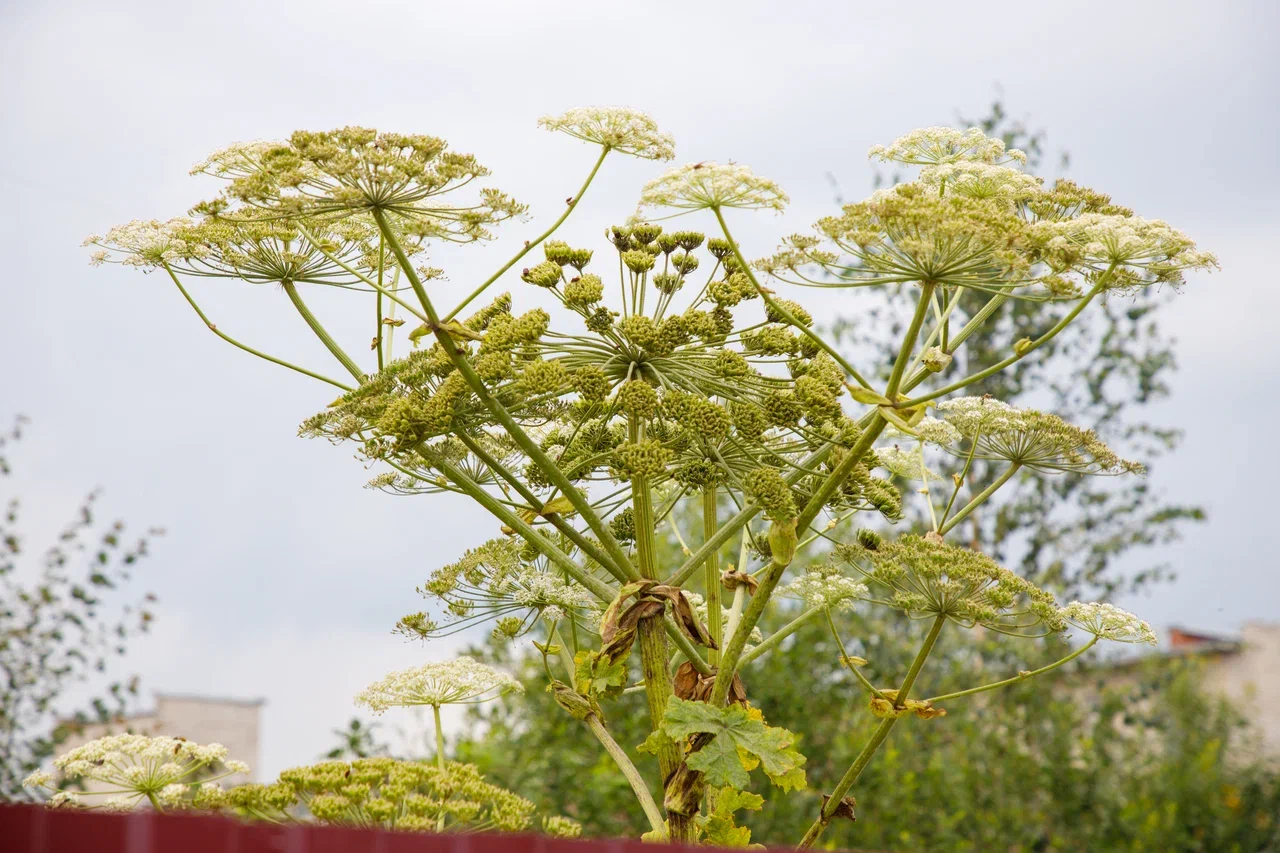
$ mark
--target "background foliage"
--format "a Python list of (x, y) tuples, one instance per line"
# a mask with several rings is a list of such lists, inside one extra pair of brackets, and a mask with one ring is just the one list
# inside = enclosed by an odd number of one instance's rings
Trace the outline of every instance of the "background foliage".
[[(96, 516), (97, 491), (84, 498), (73, 519), (43, 553), (32, 551), (19, 526), (21, 502), (15, 495), (4, 500), (0, 524), (0, 800), (31, 798), (33, 793), (22, 788), (22, 780), (49, 758), (80, 722), (106, 721), (121, 713), (139, 689), (136, 677), (121, 677), (111, 661), (125, 653), (129, 640), (150, 627), (154, 597), (147, 593), (134, 602), (122, 596), (138, 560), (148, 555), (148, 540), (162, 531), (152, 529), (135, 541), (126, 539), (124, 522), (101, 523)], [(21, 416), (9, 432), (0, 437), (0, 484), (12, 474), (10, 456), (26, 422)], [(102, 688), (69, 709), (68, 692), (89, 679)]]

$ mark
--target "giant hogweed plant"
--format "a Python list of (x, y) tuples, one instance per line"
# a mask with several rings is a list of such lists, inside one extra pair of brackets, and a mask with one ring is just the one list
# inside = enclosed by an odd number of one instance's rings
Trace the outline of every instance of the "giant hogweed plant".
[[(534, 637), (555, 702), (597, 738), (631, 786), (656, 838), (744, 846), (751, 838), (734, 813), (763, 805), (751, 773), (758, 768), (779, 793), (806, 788), (801, 736), (766, 720), (750, 699), (751, 664), (774, 653), (816, 666), (790, 636), (814, 619), (838, 625), (851, 608), (885, 607), (926, 626), (919, 652), (895, 684), (872, 684), (849, 654), (824, 663), (849, 670), (879, 724), (833, 790), (824, 793), (799, 847), (813, 846), (833, 819), (854, 817), (853, 785), (900, 719), (938, 720), (952, 702), (1054, 670), (1100, 641), (1155, 642), (1148, 625), (1105, 603), (1066, 604), (984, 555), (951, 541), (957, 527), (1014, 478), (1060, 475), (1139, 476), (1142, 466), (1118, 457), (1093, 434), (1056, 417), (964, 391), (1042, 348), (1091, 306), (1139, 288), (1181, 284), (1185, 272), (1216, 266), (1186, 235), (1066, 180), (1049, 185), (1019, 169), (1024, 155), (975, 129), (923, 128), (870, 152), (917, 173), (785, 239), (774, 255), (751, 262), (729, 224), (744, 211), (782, 211), (789, 199), (778, 185), (741, 165), (704, 162), (671, 168), (641, 189), (639, 213), (604, 232), (608, 246), (578, 247), (553, 239), (610, 155), (672, 160), (674, 144), (647, 116), (627, 108), (578, 109), (540, 123), (595, 146), (596, 161), (560, 216), (455, 305), (448, 305), (425, 256), (433, 241), (478, 242), (526, 208), (494, 189), (470, 190), (488, 171), (438, 138), (350, 128), (224, 148), (194, 170), (226, 182), (218, 198), (194, 206), (190, 218), (133, 222), (91, 239), (94, 263), (117, 262), (162, 273), (217, 336), (250, 353), (342, 391), (302, 425), (302, 434), (350, 445), (379, 472), (370, 485), (401, 495), (452, 493), (474, 500), (494, 516), (499, 534), (431, 574), (418, 590), (432, 605), (399, 621), (397, 633), (428, 640), (484, 624), (502, 638)], [(278, 286), (333, 357), (340, 378), (281, 359), (232, 338), (203, 313), (189, 287), (202, 276)], [(861, 372), (815, 329), (812, 316), (782, 288), (909, 287), (916, 297), (890, 369)], [(1029, 639), (1076, 628), (1089, 638), (1057, 663), (1005, 680), (931, 698), (917, 690), (941, 631), (978, 628)], [(360, 696), (372, 708), (443, 704), (487, 699), (510, 685), (462, 661), (391, 674)], [(954, 376), (955, 354), (1010, 299), (1051, 303), (1059, 319), (1039, 337), (1010, 341), (1008, 356), (970, 375)], [(340, 288), (365, 301), (373, 337), (366, 358), (334, 338), (306, 303), (308, 289)], [(643, 691), (653, 732), (640, 749), (656, 757), (662, 801), (607, 729), (614, 697)], [(858, 527), (862, 519), (900, 519), (904, 500), (922, 502), (929, 532), (889, 538)], [(760, 618), (779, 595), (804, 601), (800, 616), (768, 637), (759, 635)], [(682, 564), (658, 564), (656, 543), (671, 530), (687, 545)], [(974, 461), (996, 464), (1001, 473), (981, 489), (968, 488)], [(411, 351), (392, 358), (394, 332), (408, 322)], [(904, 477), (916, 488), (904, 496), (881, 471)], [(669, 220), (695, 214), (711, 235)], [(555, 314), (528, 305), (550, 298)]]

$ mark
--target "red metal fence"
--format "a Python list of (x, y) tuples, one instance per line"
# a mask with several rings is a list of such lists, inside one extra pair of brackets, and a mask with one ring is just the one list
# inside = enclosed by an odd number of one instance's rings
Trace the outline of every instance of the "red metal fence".
[(116, 814), (69, 809), (48, 809), (37, 805), (0, 805), (0, 853), (224, 853), (641, 853), (673, 853), (696, 849), (677, 845), (648, 845), (635, 840), (563, 840), (534, 835), (481, 834), (440, 835), (329, 827), (249, 824), (222, 817), (146, 812)]

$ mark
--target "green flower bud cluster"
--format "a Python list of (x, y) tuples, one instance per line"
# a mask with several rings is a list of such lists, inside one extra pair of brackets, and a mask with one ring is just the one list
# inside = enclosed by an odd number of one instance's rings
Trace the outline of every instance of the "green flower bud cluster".
[(678, 484), (691, 489), (702, 490), (723, 485), (727, 478), (725, 472), (714, 460), (704, 458), (687, 461), (674, 471), (673, 477)]
[(756, 298), (758, 294), (746, 275), (739, 273), (734, 273), (723, 280), (710, 282), (707, 289), (707, 297), (720, 306), (733, 307), (743, 301)]
[(517, 386), (520, 392), (531, 395), (545, 395), (564, 391), (568, 382), (568, 374), (561, 360), (534, 360), (524, 365), (517, 378)]
[(594, 365), (587, 365), (574, 371), (570, 378), (571, 387), (578, 393), (583, 400), (593, 403), (603, 402), (610, 390), (610, 382), (601, 369)]
[(620, 321), (619, 326), (623, 334), (629, 341), (649, 354), (658, 357), (670, 355), (677, 348), (688, 342), (690, 335), (688, 323), (682, 316), (670, 316), (658, 322), (644, 315), (632, 315)]
[(611, 519), (609, 525), (610, 531), (619, 542), (627, 543), (634, 542), (636, 538), (636, 531), (633, 511), (631, 507), (626, 507)]
[[(449, 762), (442, 768), (427, 763), (378, 757), (349, 762), (329, 761), (283, 771), (275, 785), (241, 785), (227, 793), (229, 806), (247, 817), (279, 820), (303, 808), (320, 824), (344, 826), (370, 826), (405, 831), (488, 831), (517, 832), (529, 828), (536, 809), (533, 803), (501, 787), (488, 783), (473, 765)], [(572, 823), (562, 818), (554, 825), (557, 832), (573, 834)]]
[(634, 479), (642, 479), (653, 480), (662, 477), (672, 456), (672, 452), (655, 439), (646, 439), (639, 442), (632, 442), (620, 445), (614, 452), (611, 462), (611, 469), (617, 479), (627, 481)]
[(926, 536), (907, 534), (892, 542), (860, 534), (854, 543), (838, 546), (834, 556), (861, 573), (869, 583), (889, 589), (888, 603), (914, 617), (943, 616), (966, 627), (981, 625), (1004, 632), (1031, 636), (1064, 630), (1066, 625), (1054, 597), (980, 553), (946, 543), (934, 533)]
[(523, 281), (545, 288), (552, 288), (558, 285), (562, 278), (561, 266), (549, 260), (532, 267), (523, 269), (521, 275)]
[(653, 276), (651, 282), (654, 287), (660, 292), (667, 295), (673, 294), (682, 288), (684, 281), (683, 276), (669, 273), (661, 273)]
[(796, 354), (799, 350), (799, 341), (796, 335), (783, 326), (766, 326), (757, 330), (742, 334), (742, 340), (744, 348), (748, 353), (775, 356)]
[(785, 523), (794, 519), (798, 515), (795, 500), (790, 488), (776, 468), (760, 467), (749, 473), (744, 481), (744, 489), (749, 497), (764, 508), (767, 517), (776, 522)]
[(621, 385), (617, 392), (616, 398), (619, 409), (633, 419), (647, 420), (655, 416), (659, 409), (659, 399), (656, 390), (648, 382), (633, 379)]
[(543, 309), (534, 309), (516, 317), (508, 313), (495, 314), (489, 321), (486, 332), (479, 351), (483, 353), (493, 350), (512, 350), (521, 346), (534, 344), (545, 334), (550, 322), (550, 316)]
[(603, 298), (604, 288), (603, 283), (599, 276), (587, 274), (572, 278), (565, 286), (563, 292), (566, 303), (572, 306), (582, 308), (597, 303)]
[(767, 411), (753, 404), (733, 400), (730, 404), (730, 414), (731, 420), (738, 434), (743, 437), (750, 440), (758, 440), (770, 426), (770, 421)]
[(721, 406), (710, 400), (684, 392), (675, 390), (664, 393), (662, 401), (663, 414), (679, 424), (685, 430), (703, 440), (714, 443), (724, 439), (728, 434), (732, 423), (729, 413)]
[(733, 251), (732, 246), (727, 240), (720, 238), (712, 238), (707, 241), (707, 249), (716, 259), (722, 261), (727, 257), (731, 255)]
[(580, 273), (590, 263), (593, 253), (590, 249), (571, 249), (568, 244), (561, 241), (547, 241), (543, 246), (545, 255), (548, 261), (561, 267), (566, 266), (572, 266)]
[(721, 305), (708, 312), (696, 309), (689, 309), (682, 315), (689, 332), (708, 344), (721, 345), (734, 328), (733, 316), (727, 308)]
[(770, 303), (766, 303), (765, 313), (768, 321), (774, 323), (791, 323), (778, 308), (787, 312), (795, 321), (806, 327), (812, 325), (813, 319), (811, 314), (799, 304), (791, 300), (781, 299), (775, 299)]

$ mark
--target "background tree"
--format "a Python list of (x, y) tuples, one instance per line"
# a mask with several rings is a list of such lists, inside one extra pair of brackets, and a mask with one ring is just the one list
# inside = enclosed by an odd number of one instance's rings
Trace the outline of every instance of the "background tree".
[[(96, 517), (97, 490), (82, 501), (74, 518), (43, 553), (30, 551), (18, 527), (20, 502), (16, 496), (5, 501), (0, 523), (0, 692), (0, 799), (28, 798), (34, 795), (22, 787), (22, 780), (46, 761), (79, 723), (117, 718), (138, 691), (137, 677), (115, 678), (110, 669), (111, 660), (125, 654), (130, 639), (149, 629), (155, 597), (149, 593), (136, 600), (122, 600), (137, 560), (147, 556), (149, 540), (163, 531), (152, 529), (133, 542), (126, 541), (123, 521), (102, 524)], [(12, 474), (9, 456), (27, 420), (20, 416), (11, 430), (0, 437), (0, 479)], [(72, 710), (65, 705), (74, 686), (107, 678), (107, 684)]]

